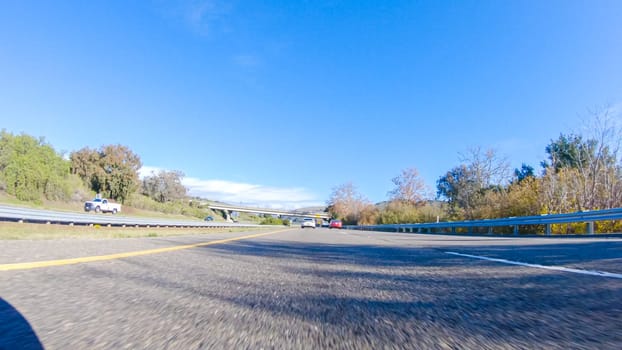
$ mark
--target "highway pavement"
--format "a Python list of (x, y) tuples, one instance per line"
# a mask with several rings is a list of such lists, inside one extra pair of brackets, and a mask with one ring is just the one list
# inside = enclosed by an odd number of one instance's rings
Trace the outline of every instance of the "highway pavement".
[(454, 236), (291, 228), (283, 230), (132, 239), (29, 241), (0, 241), (0, 349), (563, 349), (620, 349), (622, 345), (622, 239), (574, 239)]

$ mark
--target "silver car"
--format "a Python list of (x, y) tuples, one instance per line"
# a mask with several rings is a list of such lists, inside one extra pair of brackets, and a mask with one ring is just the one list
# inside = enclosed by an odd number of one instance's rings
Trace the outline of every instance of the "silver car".
[(304, 218), (301, 224), (301, 228), (310, 227), (315, 229), (316, 228), (316, 224), (314, 219), (312, 218)]

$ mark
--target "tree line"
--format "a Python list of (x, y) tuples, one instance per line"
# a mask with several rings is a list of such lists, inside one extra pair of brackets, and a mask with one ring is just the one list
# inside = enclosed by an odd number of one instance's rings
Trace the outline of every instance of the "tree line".
[[(394, 189), (389, 192), (387, 201), (374, 206), (351, 182), (335, 187), (328, 201), (329, 213), (351, 224), (386, 224), (468, 220), (561, 213), (622, 207), (622, 164), (619, 153), (622, 131), (609, 110), (590, 114), (584, 132), (562, 133), (543, 148), (547, 158), (540, 163), (540, 171), (527, 163), (512, 171), (506, 158), (493, 149), (478, 147), (470, 148), (459, 156), (459, 164), (451, 168), (437, 179), (435, 191), (426, 185), (416, 168), (403, 169), (392, 181)], [(557, 225), (553, 229), (558, 232), (582, 231), (581, 225)], [(617, 223), (599, 223), (600, 230), (612, 230)]]
[(58, 153), (44, 138), (36, 138), (26, 134), (15, 135), (3, 129), (0, 133), (0, 190), (14, 196), (19, 200), (38, 202), (45, 200), (64, 201), (82, 201), (97, 194), (125, 204), (130, 204), (135, 207), (173, 213), (188, 214), (200, 217), (205, 215), (204, 211), (192, 206), (188, 200), (187, 188), (182, 185), (184, 174), (180, 171), (164, 171), (154, 172), (140, 179), (139, 174), (142, 164), (140, 157), (126, 146), (120, 145), (105, 145), (95, 149), (86, 147), (67, 155)]
[[(544, 147), (547, 158), (540, 163), (540, 171), (527, 163), (512, 171), (507, 160), (492, 149), (473, 147), (459, 155), (459, 164), (439, 176), (434, 190), (426, 184), (415, 167), (404, 169), (391, 180), (394, 186), (383, 203), (373, 204), (350, 182), (335, 187), (328, 201), (328, 211), (336, 218), (344, 220), (346, 224), (382, 224), (466, 220), (561, 213), (622, 207), (622, 164), (619, 153), (622, 131), (608, 109), (591, 115), (585, 132), (561, 134)], [(182, 181), (184, 174), (180, 171), (162, 171), (140, 178), (139, 174), (142, 164), (140, 157), (124, 145), (105, 145), (95, 149), (86, 147), (68, 154), (59, 154), (44, 138), (36, 138), (25, 134), (15, 135), (2, 129), (0, 133), (0, 190), (14, 196), (19, 200), (39, 202), (43, 200), (70, 201), (81, 201), (96, 194), (139, 208), (204, 217), (205, 211), (192, 205)], [(553, 228), (572, 232), (576, 227)], [(601, 223), (601, 227), (604, 231), (606, 223)]]

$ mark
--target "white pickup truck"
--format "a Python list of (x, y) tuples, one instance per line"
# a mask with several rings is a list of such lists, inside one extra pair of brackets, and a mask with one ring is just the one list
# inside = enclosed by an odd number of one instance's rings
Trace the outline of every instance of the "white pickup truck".
[(116, 203), (111, 203), (106, 199), (96, 198), (91, 201), (87, 201), (84, 205), (84, 211), (89, 212), (92, 210), (98, 213), (101, 212), (110, 212), (114, 214), (121, 211), (121, 205)]

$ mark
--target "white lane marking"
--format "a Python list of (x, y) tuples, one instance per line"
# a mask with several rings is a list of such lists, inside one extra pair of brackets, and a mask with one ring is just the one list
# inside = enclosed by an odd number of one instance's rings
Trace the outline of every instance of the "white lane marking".
[(514, 261), (504, 259), (492, 258), (481, 256), (466, 254), (459, 253), (455, 252), (446, 252), (444, 253), (460, 256), (472, 258), (503, 263), (507, 264), (523, 266), (551, 270), (576, 273), (594, 276), (615, 278), (622, 279), (622, 274), (612, 273), (600, 271), (589, 270), (585, 270), (569, 268), (558, 266), (549, 266), (537, 264), (533, 264)]

